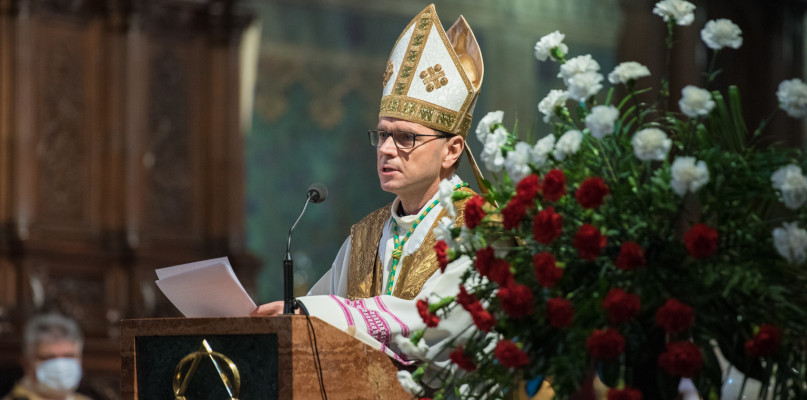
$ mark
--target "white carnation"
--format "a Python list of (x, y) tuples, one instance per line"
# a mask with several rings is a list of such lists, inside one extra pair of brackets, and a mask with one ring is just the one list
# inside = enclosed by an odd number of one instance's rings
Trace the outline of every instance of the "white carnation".
[(599, 72), (600, 66), (596, 60), (589, 54), (575, 57), (567, 61), (567, 62), (560, 66), (560, 71), (557, 77), (562, 78), (565, 84), (569, 85), (569, 79), (576, 75), (591, 72)]
[(453, 202), (452, 197), (454, 190), (455, 185), (451, 183), (448, 179), (444, 179), (439, 183), (438, 190), (438, 194), (437, 196), (442, 207), (446, 210), (448, 215), (455, 219), (456, 216), (456, 209)]
[(569, 51), (567, 45), (563, 43), (565, 35), (557, 31), (551, 33), (542, 37), (534, 46), (534, 53), (536, 58), (540, 61), (544, 61), (548, 58), (550, 58), (554, 61), (559, 61), (552, 53), (552, 48), (558, 48), (561, 54), (565, 54)]
[(411, 372), (404, 370), (400, 370), (402, 371), (398, 371), (397, 376), (399, 382), (405, 391), (415, 396), (421, 396), (425, 394), (423, 387), (413, 380)]
[(481, 237), (482, 233), (481, 231), (471, 230), (465, 224), (461, 228), (460, 234), (456, 241), (458, 247), (458, 251), (463, 252), (473, 252), (477, 249), (484, 247), (484, 239)]
[(476, 133), (478, 140), (482, 143), (486, 143), (487, 137), (491, 132), (491, 128), (496, 124), (501, 124), (503, 119), (503, 111), (492, 111), (487, 114), (480, 120), (476, 129)]
[(505, 160), (501, 148), (503, 146), (507, 143), (508, 137), (507, 131), (503, 128), (498, 128), (486, 138), (481, 156), (480, 156), (489, 171), (494, 172), (500, 172), (504, 165)]
[(517, 182), (531, 173), (531, 169), (529, 163), (531, 160), (531, 146), (524, 142), (518, 142), (513, 151), (509, 151), (506, 159), (505, 160), (505, 167), (509, 176), (513, 182)]
[(578, 130), (571, 130), (564, 133), (557, 141), (553, 154), (555, 158), (560, 161), (564, 160), (566, 156), (574, 154), (578, 151), (581, 143), (583, 134)]
[(617, 83), (627, 84), (630, 82), (642, 77), (646, 77), (651, 75), (649, 69), (645, 66), (637, 62), (631, 61), (623, 62), (616, 66), (614, 70), (608, 75), (608, 80), (613, 84), (619, 84)]
[(709, 181), (709, 171), (704, 161), (698, 161), (693, 157), (678, 157), (673, 163), (671, 169), (672, 179), (671, 186), (675, 193), (683, 197), (687, 192), (695, 193)]
[(715, 102), (711, 98), (710, 92), (704, 89), (692, 85), (688, 85), (682, 89), (682, 97), (679, 101), (679, 106), (682, 112), (686, 115), (693, 118), (708, 115), (715, 106)]
[(595, 138), (601, 139), (605, 136), (613, 133), (615, 122), (619, 115), (618, 109), (616, 107), (609, 105), (600, 105), (592, 108), (591, 113), (585, 117), (585, 124)]
[(665, 159), (671, 147), (672, 142), (668, 137), (665, 132), (657, 128), (647, 128), (636, 132), (631, 141), (635, 156), (642, 161), (651, 161), (653, 160), (660, 161)]
[(437, 224), (433, 230), (435, 237), (436, 241), (444, 240), (449, 247), (454, 247), (454, 241), (452, 236), (451, 231), (454, 226), (455, 221), (451, 218), (446, 216), (439, 220)]
[(596, 72), (588, 72), (577, 74), (569, 78), (567, 87), (570, 98), (580, 102), (586, 101), (590, 97), (596, 95), (602, 87), (603, 75)]
[(795, 210), (799, 208), (807, 202), (807, 178), (802, 174), (802, 170), (798, 165), (790, 164), (775, 171), (771, 177), (773, 188), (781, 192), (784, 205), (790, 209)]
[(694, 15), (695, 5), (687, 1), (681, 0), (663, 0), (656, 3), (652, 13), (663, 17), (664, 21), (666, 22), (673, 18), (677, 25), (683, 26), (690, 25), (694, 20)]
[(544, 165), (553, 149), (555, 144), (555, 138), (553, 134), (549, 134), (537, 141), (537, 142), (533, 148), (531, 154), (531, 163), (537, 167), (540, 167)]
[(794, 265), (800, 265), (807, 261), (807, 231), (798, 227), (797, 223), (784, 223), (782, 227), (773, 229), (773, 239), (777, 252)]
[(569, 96), (568, 92), (561, 90), (552, 89), (546, 97), (539, 102), (538, 109), (544, 116), (543, 120), (545, 123), (549, 123), (551, 119), (555, 114), (555, 110), (559, 107), (564, 107), (567, 100), (568, 100)]
[(788, 115), (794, 118), (801, 118), (807, 115), (807, 86), (801, 79), (792, 79), (781, 82), (778, 88), (777, 95), (780, 105), (780, 107), (786, 111)]
[(395, 342), (399, 350), (410, 359), (425, 359), (426, 355), (429, 350), (429, 346), (425, 344), (425, 340), (420, 340), (416, 346), (409, 338), (399, 335), (395, 335)]
[(729, 47), (737, 50), (743, 43), (742, 33), (741, 28), (728, 19), (709, 20), (701, 31), (701, 38), (708, 47), (715, 50), (719, 50), (725, 47)]

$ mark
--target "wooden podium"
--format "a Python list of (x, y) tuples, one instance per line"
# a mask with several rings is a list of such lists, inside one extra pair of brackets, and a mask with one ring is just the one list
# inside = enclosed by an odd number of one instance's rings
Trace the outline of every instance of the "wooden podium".
[[(264, 399), (322, 399), (320, 373), (328, 399), (412, 399), (413, 395), (404, 392), (396, 378), (397, 369), (387, 355), (372, 348), (318, 319), (295, 316), (220, 318), (179, 318), (123, 320), (121, 326), (121, 395), (124, 400), (175, 399), (173, 385), (178, 365), (183, 358), (199, 351), (204, 339), (208, 342), (212, 350), (227, 357), (239, 370), (241, 383), (238, 398), (243, 400)], [(228, 399), (229, 395), (212, 358), (208, 356), (199, 360), (197, 372), (188, 382), (187, 400)], [(314, 344), (318, 350), (318, 362)]]

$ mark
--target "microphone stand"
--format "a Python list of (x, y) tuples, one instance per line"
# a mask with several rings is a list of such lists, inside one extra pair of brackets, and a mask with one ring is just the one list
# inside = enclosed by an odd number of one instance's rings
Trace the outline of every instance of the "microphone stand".
[(316, 193), (309, 191), (306, 197), (306, 201), (302, 211), (295, 222), (289, 230), (285, 257), (283, 263), (284, 295), (284, 309), (283, 314), (294, 314), (296, 307), (293, 291), (293, 262), (290, 251), (292, 233), (297, 224), (300, 220), (312, 198)]

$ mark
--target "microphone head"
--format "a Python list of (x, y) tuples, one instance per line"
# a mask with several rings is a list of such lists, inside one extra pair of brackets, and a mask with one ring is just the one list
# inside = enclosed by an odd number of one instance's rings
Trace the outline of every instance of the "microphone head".
[(315, 183), (310, 186), (308, 190), (307, 195), (310, 199), (310, 201), (314, 203), (318, 203), (322, 202), (326, 199), (328, 195), (328, 191), (324, 184), (320, 183)]

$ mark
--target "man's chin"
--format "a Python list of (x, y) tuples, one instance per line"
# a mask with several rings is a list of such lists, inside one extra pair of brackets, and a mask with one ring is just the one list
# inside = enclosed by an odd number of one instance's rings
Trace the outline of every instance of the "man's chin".
[(383, 191), (397, 195), (397, 192), (400, 186), (391, 181), (387, 180), (380, 180), (380, 187)]

